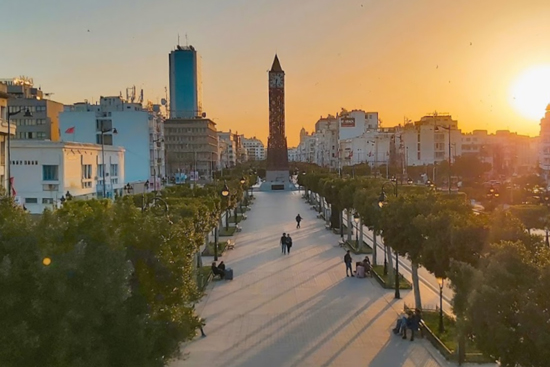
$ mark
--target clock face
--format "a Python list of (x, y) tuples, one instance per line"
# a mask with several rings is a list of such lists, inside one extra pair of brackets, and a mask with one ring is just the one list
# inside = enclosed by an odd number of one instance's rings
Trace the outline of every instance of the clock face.
[(282, 74), (275, 74), (270, 76), (270, 87), (273, 88), (282, 88), (284, 85), (284, 78)]

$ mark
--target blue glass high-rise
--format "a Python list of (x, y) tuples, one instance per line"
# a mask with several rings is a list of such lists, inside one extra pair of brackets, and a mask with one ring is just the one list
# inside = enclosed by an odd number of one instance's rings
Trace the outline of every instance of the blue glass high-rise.
[(194, 118), (202, 115), (202, 87), (200, 57), (193, 46), (179, 46), (169, 54), (169, 62), (170, 104), (170, 118)]

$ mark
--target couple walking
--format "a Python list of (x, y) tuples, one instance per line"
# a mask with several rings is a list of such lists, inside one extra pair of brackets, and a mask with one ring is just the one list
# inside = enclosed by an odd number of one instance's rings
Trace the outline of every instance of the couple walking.
[(290, 236), (290, 234), (283, 233), (282, 238), (281, 236), (280, 242), (283, 254), (289, 254), (292, 246), (292, 239)]

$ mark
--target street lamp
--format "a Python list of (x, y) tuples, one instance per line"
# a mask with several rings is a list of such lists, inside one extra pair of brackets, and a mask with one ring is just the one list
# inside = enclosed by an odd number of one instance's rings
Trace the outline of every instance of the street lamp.
[(124, 186), (124, 190), (128, 195), (132, 193), (133, 192), (133, 188), (131, 184), (130, 186), (130, 183), (128, 183)]
[(437, 277), (437, 281), (439, 286), (440, 294), (440, 305), (439, 324), (439, 332), (441, 335), (444, 331), (443, 318), (443, 310), (442, 306), (443, 298), (443, 294), (444, 278), (440, 277)]
[[(396, 198), (398, 195), (398, 185), (397, 180), (393, 181), (392, 180), (385, 182), (382, 186), (381, 193), (379, 199), (379, 206), (381, 209), (386, 202), (387, 198), (384, 188), (387, 185), (391, 185), (394, 189), (394, 194)], [(395, 275), (395, 298), (398, 299), (400, 298), (399, 279), (399, 255), (397, 251), (395, 253), (396, 260)]]
[(226, 210), (226, 231), (230, 230), (229, 229), (229, 221), (228, 223), (229, 217), (228, 212), (229, 202), (229, 198), (230, 192), (228, 187), (225, 181), (224, 180), (224, 185), (221, 191), (221, 194), (222, 198), (227, 198), (227, 205), (228, 203)]
[[(12, 191), (11, 168), (11, 132), (10, 117), (20, 113), (24, 110), (20, 108), (18, 111), (12, 112), (8, 112), (7, 115), (8, 132), (7, 137), (7, 156), (8, 164), (7, 168), (8, 188), (8, 197), (12, 197)], [(30, 111), (27, 107), (24, 114), (24, 117), (32, 117), (32, 113)]]
[(104, 149), (104, 137), (106, 133), (111, 132), (114, 136), (118, 133), (116, 128), (108, 128), (106, 129), (102, 126), (100, 131), (98, 133), (102, 134), (101, 135), (102, 158), (102, 162), (103, 170), (102, 168), (103, 191), (102, 189), (104, 199), (106, 196), (106, 178), (105, 180), (107, 166), (106, 166), (105, 162)]
[(452, 162), (451, 151), (451, 126), (449, 125), (448, 127), (439, 125), (434, 125), (438, 128), (442, 128), (448, 131), (448, 153), (449, 157), (448, 178), (448, 193), (451, 194), (451, 166)]
[(356, 245), (359, 250), (358, 234), (359, 230), (359, 225), (360, 217), (358, 213), (356, 211), (353, 218), (356, 225)]
[(72, 195), (68, 190), (65, 195), (66, 196), (61, 196), (60, 200), (61, 204), (63, 204), (67, 201), (70, 201), (73, 197)]

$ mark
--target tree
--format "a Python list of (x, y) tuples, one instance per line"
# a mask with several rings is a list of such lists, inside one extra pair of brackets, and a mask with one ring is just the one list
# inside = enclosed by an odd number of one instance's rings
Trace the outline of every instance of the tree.
[(479, 348), (486, 353), (500, 359), (502, 366), (509, 367), (518, 365), (541, 367), (547, 365), (550, 357), (550, 338), (547, 325), (550, 304), (549, 283), (550, 250), (541, 245), (535, 246), (528, 246), (519, 241), (517, 242), (504, 242), (492, 245), (489, 256), (485, 257), (471, 284), (474, 286), (469, 296), (469, 304), (467, 310), (472, 330)]
[(526, 229), (530, 232), (531, 229), (541, 229), (545, 228), (546, 220), (547, 215), (548, 217), (548, 208), (544, 206), (538, 205), (518, 205), (512, 206), (509, 209), (513, 215), (519, 219)]

